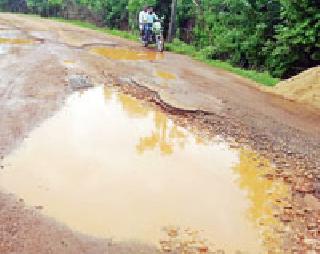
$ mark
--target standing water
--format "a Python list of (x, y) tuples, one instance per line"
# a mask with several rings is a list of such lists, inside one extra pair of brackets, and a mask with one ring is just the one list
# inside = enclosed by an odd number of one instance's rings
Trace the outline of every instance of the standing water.
[(0, 186), (8, 192), (13, 193), (24, 199), (27, 205), (43, 207), (42, 213), (59, 221), (78, 231), (97, 237), (111, 237), (115, 240), (132, 240), (157, 244), (161, 241), (163, 249), (172, 248), (169, 241), (183, 241), (183, 233), (192, 238), (197, 234), (198, 243), (214, 249), (223, 249), (227, 253), (265, 253), (266, 248), (278, 244), (272, 237), (270, 227), (280, 227), (273, 218), (271, 208), (275, 200), (286, 195), (287, 189), (283, 186), (261, 177), (270, 167), (269, 163), (250, 151), (244, 149), (236, 150), (229, 149), (227, 143), (218, 140), (204, 141), (187, 130), (178, 126), (163, 113), (147, 107), (131, 97), (100, 86), (87, 91), (76, 93), (71, 96), (62, 110), (35, 129), (17, 150), (5, 159), (5, 170), (0, 173)]

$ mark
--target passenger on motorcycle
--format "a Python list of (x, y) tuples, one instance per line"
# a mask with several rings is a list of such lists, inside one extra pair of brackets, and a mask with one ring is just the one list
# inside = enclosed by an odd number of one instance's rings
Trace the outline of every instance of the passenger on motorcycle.
[(150, 33), (152, 33), (152, 28), (154, 23), (158, 18), (156, 14), (154, 13), (153, 8), (154, 7), (149, 7), (147, 12), (146, 19), (146, 23), (144, 25), (144, 41), (148, 41), (150, 38)]

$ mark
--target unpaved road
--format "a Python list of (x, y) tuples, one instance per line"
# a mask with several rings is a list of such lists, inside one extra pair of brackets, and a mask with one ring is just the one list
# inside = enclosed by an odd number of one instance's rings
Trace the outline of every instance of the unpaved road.
[[(156, 54), (151, 49), (142, 53), (139, 44), (111, 36), (65, 24), (39, 18), (8, 14), (0, 14), (0, 155), (2, 159), (15, 148), (32, 129), (51, 115), (63, 105), (64, 100), (73, 90), (95, 84), (113, 85), (123, 92), (128, 93), (161, 109), (182, 125), (195, 127), (200, 134), (208, 137), (218, 135), (234, 140), (237, 146), (246, 145), (270, 159), (277, 167), (277, 171), (265, 176), (270, 179), (276, 178), (281, 179), (291, 186), (292, 194), (287, 200), (288, 203), (280, 213), (274, 216), (287, 225), (287, 230), (277, 233), (282, 240), (280, 250), (276, 251), (271, 249), (269, 253), (307, 253), (307, 250), (320, 251), (319, 235), (320, 207), (320, 158), (320, 113), (312, 108), (261, 92), (253, 82), (221, 70), (212, 68), (183, 56), (170, 53)], [(111, 244), (108, 240), (91, 238), (72, 231), (66, 227), (40, 215), (36, 209), (28, 208), (14, 196), (2, 193), (0, 197), (0, 253), (157, 253), (153, 247), (131, 243), (122, 243)], [(1, 38), (11, 38), (2, 41)]]

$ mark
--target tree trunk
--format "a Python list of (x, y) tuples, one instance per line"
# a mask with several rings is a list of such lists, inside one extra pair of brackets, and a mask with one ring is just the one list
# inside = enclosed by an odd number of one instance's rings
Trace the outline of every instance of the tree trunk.
[(169, 27), (168, 34), (168, 41), (171, 42), (175, 38), (176, 34), (176, 24), (177, 6), (177, 0), (172, 0), (171, 11), (171, 15)]

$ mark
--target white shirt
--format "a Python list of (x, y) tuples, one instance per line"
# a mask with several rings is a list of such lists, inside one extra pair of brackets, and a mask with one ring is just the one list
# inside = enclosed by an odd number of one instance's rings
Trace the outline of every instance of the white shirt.
[(139, 14), (139, 22), (140, 24), (147, 23), (147, 17), (148, 13), (144, 11), (141, 11)]

